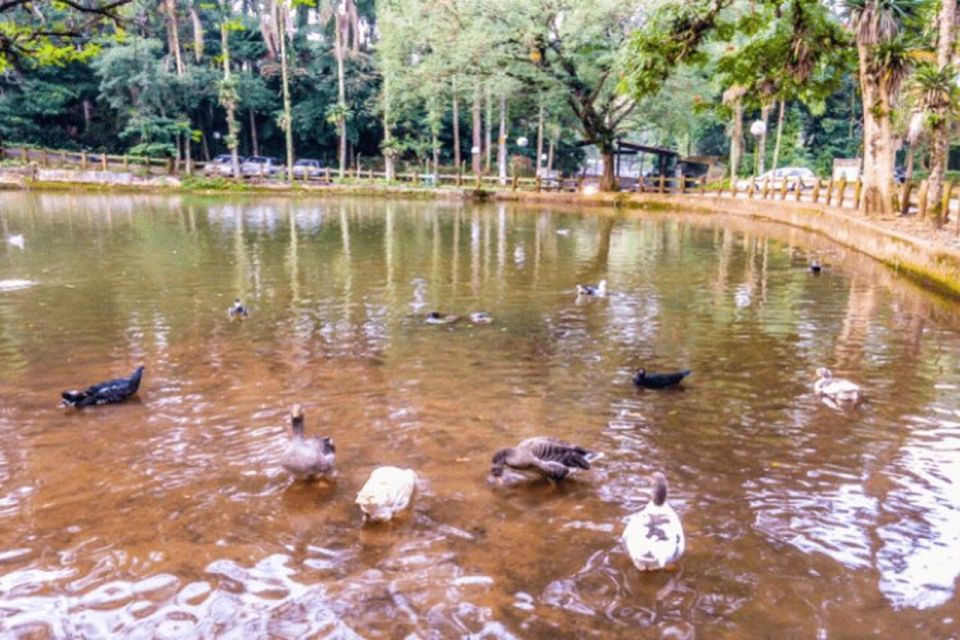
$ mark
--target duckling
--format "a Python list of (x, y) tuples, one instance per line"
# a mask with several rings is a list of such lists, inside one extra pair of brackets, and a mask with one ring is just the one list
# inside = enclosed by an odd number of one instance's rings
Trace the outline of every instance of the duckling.
[(360, 507), (363, 512), (365, 521), (389, 521), (397, 514), (408, 507), (415, 488), (417, 477), (413, 470), (389, 466), (383, 466), (375, 469), (358, 494), (355, 501)]
[(469, 316), (470, 322), (476, 325), (489, 324), (493, 323), (493, 317), (489, 313), (482, 311), (472, 312)]
[(84, 391), (66, 391), (61, 394), (63, 406), (78, 407), (95, 406), (122, 402), (138, 392), (145, 367), (141, 366), (128, 378), (120, 378), (104, 382), (91, 386)]
[(590, 461), (596, 455), (583, 448), (553, 437), (540, 436), (526, 439), (520, 442), (516, 447), (499, 449), (492, 458), (491, 474), (498, 484), (502, 483), (502, 478), (505, 467), (533, 477), (542, 477), (555, 484), (561, 481), (570, 474), (581, 469), (586, 470), (590, 469)]
[(296, 477), (306, 479), (321, 477), (332, 479), (335, 475), (334, 467), (335, 457), (335, 446), (333, 440), (328, 437), (304, 437), (304, 415), (300, 405), (296, 404), (291, 408), (290, 415), (292, 434), (289, 443), (281, 461), (283, 468)]
[(426, 324), (437, 325), (441, 325), (452, 324), (459, 321), (460, 317), (452, 314), (444, 314), (433, 310), (432, 312), (428, 313), (425, 320)]
[(814, 384), (814, 391), (819, 395), (836, 403), (856, 404), (862, 398), (862, 391), (860, 386), (846, 379), (837, 378), (833, 378), (831, 371), (826, 368), (818, 368), (816, 372), (818, 379)]
[(681, 383), (684, 378), (691, 374), (691, 370), (684, 370), (668, 373), (649, 373), (643, 368), (638, 368), (634, 374), (633, 381), (636, 386), (651, 389), (660, 389), (678, 385)]
[(602, 279), (597, 285), (582, 285), (580, 284), (576, 285), (577, 295), (580, 296), (585, 296), (604, 297), (606, 294), (606, 279)]
[(813, 259), (810, 264), (809, 267), (810, 272), (814, 274), (820, 274), (822, 270), (822, 265), (818, 259)]
[(653, 476), (654, 490), (652, 498), (642, 510), (630, 517), (622, 534), (622, 540), (634, 565), (641, 571), (649, 571), (667, 568), (675, 563), (683, 554), (685, 547), (685, 539), (682, 524), (675, 511), (667, 502), (667, 481), (662, 473), (657, 472)]
[(228, 310), (228, 316), (233, 319), (241, 319), (249, 316), (249, 312), (246, 306), (245, 306), (238, 297)]

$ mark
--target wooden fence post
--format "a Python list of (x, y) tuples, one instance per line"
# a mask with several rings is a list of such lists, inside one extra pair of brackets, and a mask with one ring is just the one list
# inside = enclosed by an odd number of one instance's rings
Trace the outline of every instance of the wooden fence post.
[(818, 175), (815, 181), (812, 194), (812, 201), (814, 204), (818, 203), (820, 192), (821, 184), (821, 180)]
[(826, 205), (829, 206), (831, 205), (833, 190), (834, 183), (832, 177), (828, 182), (827, 186), (826, 199)]
[(122, 158), (122, 167), (125, 172), (129, 169), (129, 164), (128, 157), (125, 153)]
[(842, 208), (845, 194), (846, 184), (846, 178), (842, 176), (838, 182), (837, 189), (837, 205), (835, 206)]
[[(176, 163), (173, 157), (169, 157), (166, 161), (167, 172), (171, 175), (174, 175), (176, 171)], [(263, 169), (263, 165), (260, 166), (261, 175)]]
[(855, 183), (854, 190), (854, 209), (859, 210), (862, 194), (862, 182), (859, 178)]
[(482, 180), (480, 172), (475, 173), (475, 189), (479, 191), (482, 187)]
[(700, 194), (705, 196), (706, 192), (707, 182), (707, 178), (705, 174), (701, 179), (700, 186)]
[(786, 177), (784, 177), (781, 184), (780, 191), (780, 201), (785, 200), (787, 191), (788, 182)]
[(755, 183), (751, 178), (751, 180), (748, 185), (747, 191), (747, 195), (748, 199), (753, 199), (755, 190)]
[(770, 179), (766, 177), (763, 184), (761, 196), (763, 199), (767, 199), (769, 194)]
[(665, 191), (665, 177), (662, 173), (659, 177), (659, 184), (658, 193), (662, 195)]
[(535, 191), (539, 193), (542, 189), (542, 180), (540, 175), (538, 174), (535, 178)]
[(686, 176), (682, 174), (679, 178), (680, 193), (685, 195), (686, 191)]
[(81, 154), (81, 169), (85, 171), (88, 167), (87, 159), (87, 155), (86, 151), (82, 151)]
[(796, 202), (801, 202), (802, 193), (804, 188), (804, 183), (802, 178), (798, 178), (795, 183), (796, 189), (795, 198)]
[(101, 168), (104, 172), (108, 170), (108, 162), (106, 153), (101, 152)]
[(517, 191), (518, 187), (518, 177), (515, 171), (514, 170), (512, 177), (512, 191)]
[(730, 188), (731, 192), (731, 196), (735, 199), (737, 196), (737, 190), (738, 186), (736, 177), (731, 177)]

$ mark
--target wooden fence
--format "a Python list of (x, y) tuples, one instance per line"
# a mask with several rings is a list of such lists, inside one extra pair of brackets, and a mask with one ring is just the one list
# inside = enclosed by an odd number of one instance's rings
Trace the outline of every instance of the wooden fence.
[[(631, 190), (638, 193), (719, 195), (750, 200), (788, 200), (844, 208), (859, 209), (863, 185), (858, 181), (789, 178), (784, 180), (765, 180), (747, 179), (709, 181), (705, 178), (660, 177), (640, 179)], [(66, 168), (107, 171), (130, 171), (146, 175), (175, 175), (181, 173), (197, 174), (233, 179), (228, 169), (218, 164), (193, 161), (188, 168), (170, 158), (165, 158), (43, 149), (0, 145), (0, 160), (10, 160), (45, 168)], [(456, 173), (398, 172), (391, 178), (395, 182), (427, 187), (446, 186), (477, 189), (489, 187), (542, 192), (581, 192), (591, 188), (591, 183), (582, 176), (554, 178), (480, 175), (466, 174), (462, 170)], [(927, 181), (905, 182), (897, 188), (895, 207), (901, 214), (917, 213), (924, 218), (930, 208), (927, 195)], [(328, 184), (340, 181), (338, 170), (324, 168), (294, 175), (294, 181), (318, 184)], [(240, 179), (255, 182), (284, 180), (285, 166), (266, 170), (260, 164), (258, 171), (246, 174)], [(386, 181), (386, 173), (356, 166), (347, 170), (345, 177), (352, 181)], [(945, 184), (941, 209), (946, 212), (960, 211), (960, 199), (954, 197), (956, 183)]]

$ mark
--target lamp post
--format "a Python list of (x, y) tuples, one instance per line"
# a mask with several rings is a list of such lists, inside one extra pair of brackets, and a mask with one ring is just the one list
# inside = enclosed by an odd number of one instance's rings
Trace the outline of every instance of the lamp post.
[(760, 141), (766, 133), (766, 124), (761, 120), (756, 120), (750, 124), (750, 133), (756, 138), (755, 153), (755, 161), (754, 174), (757, 178), (762, 170), (759, 166), (759, 155)]

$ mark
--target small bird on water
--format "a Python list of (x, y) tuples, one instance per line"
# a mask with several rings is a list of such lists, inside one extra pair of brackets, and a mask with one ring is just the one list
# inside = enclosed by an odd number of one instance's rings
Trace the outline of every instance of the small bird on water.
[(576, 284), (577, 296), (583, 296), (604, 297), (606, 294), (606, 290), (607, 281), (605, 279), (599, 281), (596, 285), (588, 285)]
[(335, 446), (331, 437), (304, 437), (304, 415), (300, 405), (296, 404), (291, 408), (290, 415), (291, 427), (292, 431), (289, 443), (281, 461), (283, 468), (296, 477), (304, 479), (310, 479), (319, 477), (330, 478), (334, 477)]
[(820, 274), (822, 270), (822, 265), (819, 260), (813, 259), (810, 264), (809, 267), (810, 272), (814, 274)]
[(355, 503), (360, 507), (364, 515), (364, 521), (383, 522), (390, 520), (409, 506), (416, 484), (417, 476), (413, 470), (389, 466), (382, 466), (375, 469), (356, 497)]
[(661, 570), (671, 566), (683, 555), (685, 548), (685, 539), (682, 524), (675, 511), (667, 502), (667, 481), (662, 473), (657, 472), (652, 477), (654, 488), (652, 497), (644, 509), (630, 517), (622, 534), (622, 540), (634, 565), (641, 571)]
[(498, 483), (502, 482), (502, 477), (506, 468), (537, 478), (544, 478), (554, 484), (561, 481), (573, 472), (590, 469), (590, 460), (597, 456), (584, 448), (553, 437), (539, 436), (523, 440), (517, 446), (498, 450), (492, 458), (491, 474)]
[(238, 297), (228, 309), (228, 316), (233, 319), (241, 319), (249, 316), (249, 311)]
[(461, 318), (457, 315), (445, 314), (437, 311), (433, 311), (428, 313), (425, 319), (425, 324), (440, 325), (451, 324), (457, 322)]
[(691, 374), (691, 370), (685, 370), (668, 373), (649, 373), (643, 368), (638, 368), (633, 377), (633, 381), (636, 386), (651, 389), (660, 389), (678, 385), (681, 383), (684, 378)]
[(141, 366), (128, 378), (119, 378), (91, 386), (84, 391), (71, 390), (62, 392), (62, 405), (72, 407), (83, 407), (117, 403), (122, 402), (138, 392), (145, 366)]

